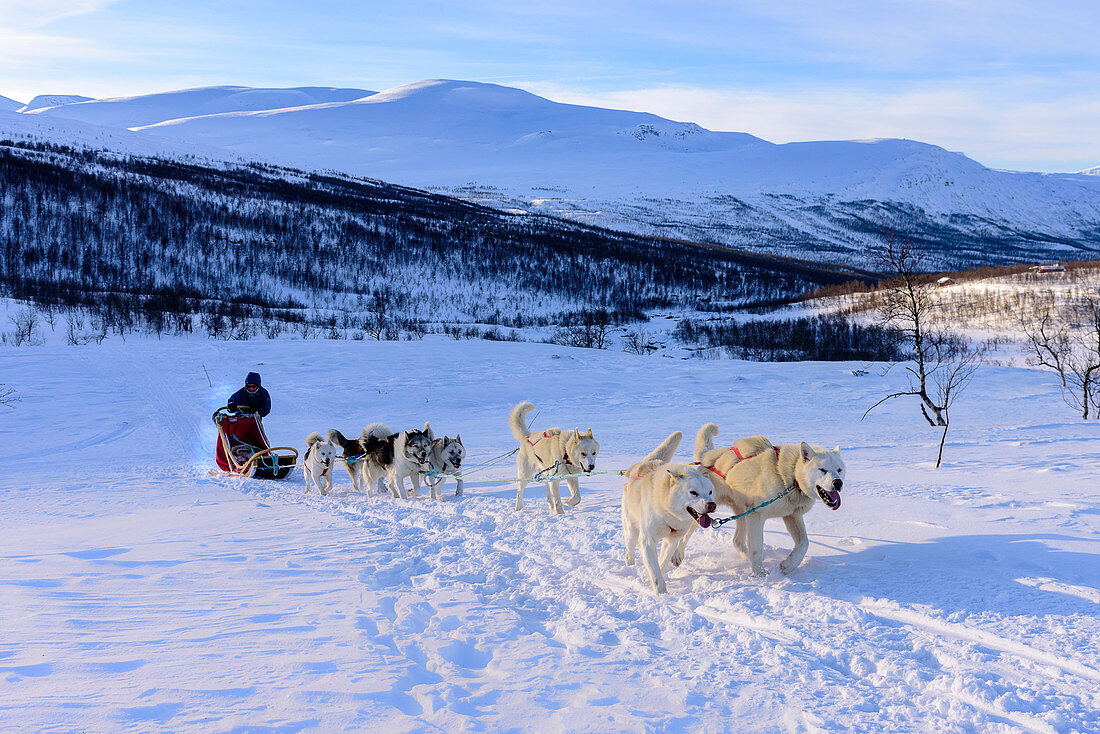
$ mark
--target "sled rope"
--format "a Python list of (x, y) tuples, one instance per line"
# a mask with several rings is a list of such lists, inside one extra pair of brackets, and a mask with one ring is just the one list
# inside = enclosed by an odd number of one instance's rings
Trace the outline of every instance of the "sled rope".
[(727, 523), (749, 515), (779, 500), (799, 487), (796, 483), (785, 489), (775, 497), (749, 509), (742, 513), (725, 518), (717, 519), (712, 520), (712, 527), (718, 528)]
[[(564, 462), (558, 461), (553, 465), (536, 473), (533, 477), (519, 479), (514, 477), (506, 478), (486, 478), (477, 481), (482, 483), (493, 484), (508, 484), (519, 481), (536, 482), (542, 482), (555, 481), (563, 479), (584, 477), (598, 475), (613, 475), (626, 476), (626, 470), (609, 470), (574, 473), (566, 473), (554, 474), (560, 467), (564, 466)], [(450, 475), (434, 470), (421, 470), (419, 474), (431, 477), (438, 477), (453, 476), (465, 479), (466, 473)]]

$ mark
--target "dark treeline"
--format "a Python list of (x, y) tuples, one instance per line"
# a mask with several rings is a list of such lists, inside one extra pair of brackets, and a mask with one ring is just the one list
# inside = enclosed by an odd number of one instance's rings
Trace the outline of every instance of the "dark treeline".
[(732, 358), (757, 361), (900, 361), (908, 357), (899, 346), (901, 340), (898, 331), (874, 325), (862, 325), (837, 317), (815, 316), (784, 320), (714, 321), (684, 320), (679, 325), (675, 335), (688, 344), (722, 348)]
[(382, 308), (393, 318), (469, 321), (512, 327), (555, 323), (555, 315), (591, 308), (640, 317), (643, 309), (694, 304), (709, 299), (747, 304), (788, 300), (816, 286), (840, 282), (852, 276), (834, 267), (623, 234), (547, 217), (509, 214), (445, 197), (383, 183), (260, 166), (228, 168), (0, 140), (0, 287), (4, 296), (64, 306), (110, 306), (123, 314), (184, 313), (299, 321), (306, 317), (333, 326), (339, 312), (365, 313)]

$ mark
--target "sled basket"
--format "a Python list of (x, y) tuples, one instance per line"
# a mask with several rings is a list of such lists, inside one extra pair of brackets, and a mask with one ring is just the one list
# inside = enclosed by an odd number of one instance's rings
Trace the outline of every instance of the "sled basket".
[[(298, 451), (291, 447), (271, 447), (265, 434), (260, 416), (229, 411), (223, 407), (214, 412), (212, 419), (218, 430), (218, 437), (215, 460), (221, 472), (259, 479), (282, 479), (288, 476), (296, 464)], [(276, 452), (290, 452), (285, 454)]]

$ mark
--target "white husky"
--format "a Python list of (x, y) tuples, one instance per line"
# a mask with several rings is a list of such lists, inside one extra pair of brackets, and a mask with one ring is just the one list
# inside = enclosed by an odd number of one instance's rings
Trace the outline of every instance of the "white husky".
[(321, 495), (325, 496), (331, 491), (333, 484), (333, 464), (338, 450), (336, 445), (327, 441), (318, 432), (312, 432), (306, 439), (307, 448), (303, 460), (303, 467), (306, 483), (305, 493), (309, 492), (312, 485), (315, 483)]
[[(717, 424), (709, 423), (701, 427), (696, 440), (694, 457), (708, 473), (715, 486), (715, 500), (741, 514), (756, 506), (761, 508), (738, 520), (734, 544), (750, 562), (753, 576), (762, 577), (768, 573), (763, 564), (763, 530), (765, 519), (781, 517), (795, 544), (791, 552), (779, 565), (782, 573), (789, 573), (800, 565), (808, 548), (808, 539), (803, 518), (819, 497), (829, 509), (839, 509), (845, 469), (839, 446), (830, 451), (805, 443), (774, 446), (762, 435), (736, 441), (730, 448), (713, 449), (712, 438), (720, 432)], [(775, 501), (763, 507), (759, 506), (778, 497)]]
[[(682, 438), (682, 433), (678, 431), (671, 435), (647, 457), (628, 469), (622, 500), (622, 515), (627, 565), (635, 565), (635, 548), (640, 544), (644, 563), (657, 594), (667, 593), (664, 573), (669, 563), (679, 566), (683, 556), (683, 548), (690, 530), (697, 524), (704, 529), (712, 524), (709, 514), (716, 509), (713, 484), (697, 466), (669, 462)], [(664, 545), (659, 560), (657, 547), (663, 540)]]
[(433, 439), (431, 445), (425, 465), (431, 471), (439, 472), (446, 476), (427, 476), (426, 481), (430, 488), (432, 499), (441, 499), (441, 489), (447, 475), (455, 475), (457, 486), (455, 494), (459, 496), (463, 496), (464, 484), (462, 476), (458, 473), (465, 456), (465, 450), (460, 435), (453, 438), (447, 437)]
[[(600, 447), (590, 427), (586, 434), (576, 430), (564, 433), (558, 428), (552, 428), (544, 432), (532, 433), (526, 424), (525, 415), (536, 407), (528, 401), (515, 405), (510, 414), (509, 424), (513, 435), (521, 446), (517, 458), (518, 487), (516, 509), (523, 508), (523, 493), (528, 480), (541, 473), (549, 476), (560, 474), (590, 473), (595, 469), (596, 457)], [(559, 515), (564, 513), (559, 488), (561, 479), (546, 481), (547, 499), (552, 511)], [(564, 503), (574, 507), (580, 500), (578, 477), (568, 477), (566, 481), (572, 494)]]

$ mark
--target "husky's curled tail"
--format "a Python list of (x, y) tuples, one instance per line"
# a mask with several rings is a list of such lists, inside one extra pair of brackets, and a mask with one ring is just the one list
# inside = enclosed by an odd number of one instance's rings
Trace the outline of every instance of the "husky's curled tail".
[(668, 437), (655, 449), (641, 461), (646, 462), (658, 460), (664, 462), (670, 462), (683, 437), (682, 432), (676, 431)]
[(701, 461), (705, 453), (714, 449), (713, 442), (713, 438), (720, 433), (719, 426), (715, 423), (711, 422), (703, 425), (697, 434), (694, 450), (693, 460), (697, 462)]
[(676, 431), (669, 436), (654, 450), (639, 462), (633, 465), (627, 470), (626, 475), (629, 479), (637, 479), (670, 462), (683, 437), (682, 432)]
[(360, 443), (365, 447), (369, 438), (382, 439), (386, 439), (393, 435), (393, 432), (384, 424), (380, 422), (376, 422), (368, 425), (364, 428), (360, 437)]
[(525, 415), (537, 407), (532, 403), (526, 401), (518, 404), (512, 409), (509, 418), (509, 422), (512, 434), (517, 441), (522, 441), (531, 433), (526, 423)]
[[(312, 432), (306, 437), (305, 441), (308, 447), (312, 447), (314, 444), (323, 442), (325, 439), (320, 433), (316, 432)], [(335, 433), (339, 433), (338, 431)]]

